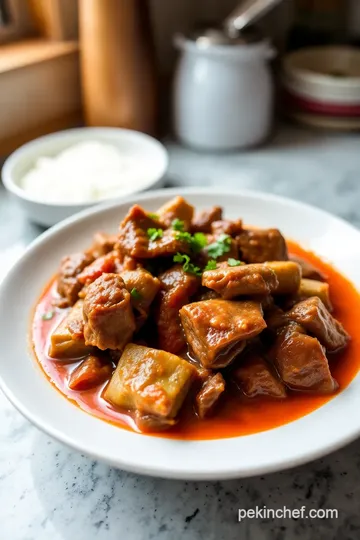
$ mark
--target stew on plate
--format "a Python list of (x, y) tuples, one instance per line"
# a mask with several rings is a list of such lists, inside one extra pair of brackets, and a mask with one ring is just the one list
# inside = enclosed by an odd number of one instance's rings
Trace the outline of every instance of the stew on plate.
[(32, 331), (34, 351), (44, 371), (59, 390), (83, 409), (98, 417), (135, 431), (189, 439), (230, 437), (269, 429), (303, 416), (326, 402), (348, 384), (359, 369), (360, 359), (355, 314), (360, 312), (360, 298), (351, 284), (330, 266), (292, 242), (286, 242), (279, 230), (250, 228), (240, 220), (228, 220), (219, 206), (198, 212), (182, 197), (176, 197), (153, 214), (136, 205), (129, 210), (115, 235), (99, 232), (84, 252), (67, 255), (61, 262), (57, 276), (48, 284), (35, 309)]

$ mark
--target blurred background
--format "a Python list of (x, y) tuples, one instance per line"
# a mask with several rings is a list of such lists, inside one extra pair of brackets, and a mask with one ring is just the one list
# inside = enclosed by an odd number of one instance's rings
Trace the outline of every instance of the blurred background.
[[(111, 125), (144, 131), (160, 136), (176, 134), (186, 129), (187, 118), (174, 119), (174, 100), (178, 99), (178, 115), (185, 115), (183, 100), (198, 100), (196, 93), (200, 91), (203, 99), (210, 100), (205, 92), (213, 93), (212, 99), (227, 99), (227, 88), (216, 88), (217, 65), (207, 65), (206, 85), (199, 88), (193, 79), (195, 75), (187, 75), (189, 89), (180, 88), (181, 82), (177, 81), (179, 92), (187, 95), (173, 97), (172, 83), (181, 55), (186, 55), (183, 46), (181, 52), (174, 47), (174, 35), (180, 33), (189, 36), (198, 28), (219, 26), (240, 2), (233, 0), (82, 0), (78, 3), (73, 0), (0, 0), (0, 154), (4, 156), (25, 142), (43, 134), (77, 125)], [(360, 41), (360, 2), (353, 0), (283, 0), (256, 22), (259, 39), (270, 39), (274, 60), (268, 59), (277, 89), (276, 100), (267, 106), (277, 109), (276, 117), (286, 114), (311, 124), (324, 124), (330, 129), (357, 129), (359, 125), (354, 113), (360, 105), (360, 87), (353, 90), (353, 103), (348, 95), (347, 78), (359, 75), (359, 56), (352, 57), (348, 49), (342, 56), (340, 49), (329, 55), (333, 62), (342, 64), (328, 75), (344, 83), (332, 103), (331, 81), (323, 81), (323, 87), (307, 88), (306, 76), (284, 82), (282, 61), (290, 51), (311, 46), (334, 45), (358, 45)], [(248, 85), (261, 84), (261, 73), (256, 83), (251, 77), (251, 66), (238, 65), (232, 68), (249, 81)], [(248, 98), (240, 91), (229, 105), (235, 111), (240, 109)], [(324, 61), (307, 59), (304, 65), (315, 71), (321, 70)], [(284, 87), (288, 90), (285, 99), (281, 92)], [(202, 48), (192, 54), (201, 56)], [(340, 108), (346, 103), (350, 112)], [(295, 75), (287, 70), (288, 79)], [(269, 114), (265, 107), (261, 114)]]

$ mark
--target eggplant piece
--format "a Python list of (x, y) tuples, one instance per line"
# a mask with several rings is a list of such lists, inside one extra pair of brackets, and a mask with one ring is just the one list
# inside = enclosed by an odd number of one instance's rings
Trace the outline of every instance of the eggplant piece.
[(78, 300), (77, 302), (59, 325), (55, 329), (51, 334), (50, 341), (49, 355), (51, 358), (62, 359), (79, 358), (88, 354), (93, 350), (93, 347), (85, 344), (83, 332), (84, 328), (83, 309), (83, 300)]
[(321, 300), (329, 312), (333, 310), (330, 298), (329, 291), (329, 287), (328, 283), (321, 281), (310, 279), (303, 278), (301, 280), (299, 289), (297, 293), (297, 297), (299, 301), (316, 296)]
[(256, 336), (266, 327), (260, 303), (253, 301), (231, 301), (214, 299), (192, 303), (185, 306), (179, 311), (187, 342), (195, 356), (205, 368), (219, 368), (226, 367), (244, 348), (247, 340)]
[(299, 288), (301, 280), (301, 267), (297, 263), (290, 261), (273, 261), (269, 262), (265, 262), (264, 265), (272, 270), (275, 274), (279, 283), (273, 292), (273, 294), (278, 295), (282, 295), (293, 294), (297, 292)]
[(137, 411), (143, 415), (147, 415), (169, 419), (174, 419), (181, 407), (195, 375), (195, 368), (188, 362), (168, 352), (137, 345), (131, 343), (126, 346), (115, 371), (109, 383), (104, 392), (104, 399), (117, 407), (130, 410)]

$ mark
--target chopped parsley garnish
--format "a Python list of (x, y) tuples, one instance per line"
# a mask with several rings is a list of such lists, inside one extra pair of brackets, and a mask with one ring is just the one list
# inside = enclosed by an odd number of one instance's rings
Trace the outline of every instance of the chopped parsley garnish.
[(200, 232), (198, 232), (193, 235), (191, 244), (192, 250), (196, 253), (197, 253), (206, 246), (208, 242), (205, 234)]
[(154, 241), (158, 239), (158, 238), (162, 238), (163, 234), (163, 230), (161, 228), (155, 229), (157, 228), (150, 228), (147, 230), (147, 234), (150, 240), (150, 241)]
[(50, 311), (45, 313), (42, 315), (42, 320), (43, 320), (47, 321), (52, 319), (54, 317), (55, 313), (54, 311)]
[(135, 300), (140, 300), (142, 297), (138, 290), (134, 287), (135, 288), (132, 288), (130, 293), (132, 298)]
[(236, 259), (232, 258), (228, 258), (227, 262), (229, 266), (234, 267), (241, 265), (244, 265), (245, 263)]
[(192, 274), (197, 276), (201, 276), (202, 273), (200, 267), (197, 266), (192, 263), (190, 258), (189, 255), (185, 254), (178, 253), (173, 257), (173, 261), (176, 262), (181, 263), (183, 266), (183, 270), (187, 273)]
[(157, 214), (153, 213), (148, 213), (148, 217), (152, 219), (157, 221), (158, 219), (159, 221), (159, 216)]
[(224, 255), (224, 254), (229, 252), (231, 248), (231, 238), (229, 235), (225, 234), (221, 234), (218, 239), (207, 247), (208, 254), (213, 258), (216, 259)]
[(184, 231), (184, 227), (185, 225), (184, 221), (180, 220), (179, 218), (175, 218), (172, 222), (172, 228), (177, 231)]
[(203, 271), (212, 270), (216, 269), (217, 265), (216, 261), (214, 259), (210, 259), (207, 263)]
[(175, 239), (178, 240), (186, 242), (190, 244), (191, 244), (192, 240), (192, 235), (188, 232), (180, 231), (176, 231), (175, 234)]
[(192, 235), (188, 232), (180, 231), (176, 231), (175, 235), (175, 239), (183, 241), (189, 244), (192, 252), (197, 253), (201, 251), (207, 244), (207, 238), (205, 234), (199, 232)]

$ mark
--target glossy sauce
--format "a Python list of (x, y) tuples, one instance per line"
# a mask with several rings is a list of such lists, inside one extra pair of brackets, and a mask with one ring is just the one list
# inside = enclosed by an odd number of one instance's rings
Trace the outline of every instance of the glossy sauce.
[[(278, 401), (262, 398), (252, 400), (242, 396), (238, 390), (231, 387), (214, 417), (200, 421), (193, 412), (190, 405), (183, 407), (179, 423), (173, 428), (167, 431), (153, 434), (157, 436), (181, 439), (215, 439), (246, 435), (271, 429), (295, 420), (310, 413), (337, 395), (323, 396), (302, 394), (294, 392), (290, 393), (287, 399)], [(43, 314), (53, 310), (52, 301), (57, 285), (53, 280), (46, 288), (36, 307), (32, 327), (32, 341), (35, 354), (41, 367), (51, 382), (59, 391), (80, 408), (95, 416), (124, 428), (139, 431), (129, 414), (116, 410), (101, 397), (103, 389), (107, 383), (88, 391), (78, 392), (70, 390), (67, 383), (70, 374), (81, 362), (54, 361), (47, 354), (51, 332), (65, 316), (66, 310), (56, 311), (54, 317), (49, 320), (43, 320)], [(343, 390), (356, 375), (360, 367), (360, 336), (358, 330), (358, 320), (360, 313), (360, 297), (353, 285), (333, 268), (313, 254), (304, 250), (293, 242), (287, 242), (290, 252), (303, 258), (314, 265), (326, 275), (330, 288), (330, 295), (334, 308), (333, 316), (340, 320), (352, 338), (346, 350), (336, 355), (329, 356), (329, 363), (332, 374), (339, 384), (339, 392)]]

